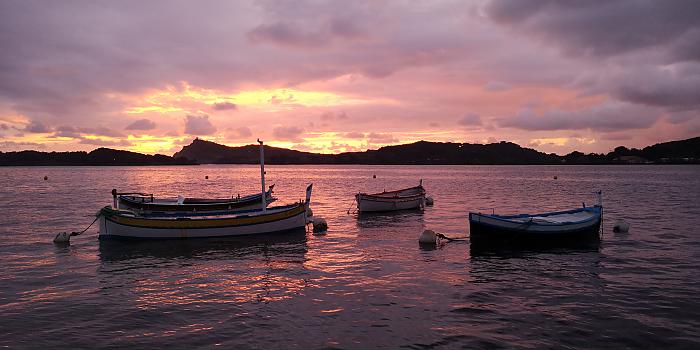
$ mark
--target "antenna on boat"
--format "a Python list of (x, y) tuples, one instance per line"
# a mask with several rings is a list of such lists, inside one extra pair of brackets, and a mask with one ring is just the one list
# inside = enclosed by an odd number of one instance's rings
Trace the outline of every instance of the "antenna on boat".
[(257, 141), (260, 145), (260, 157), (261, 179), (261, 185), (262, 191), (261, 189), (262, 201), (262, 211), (265, 212), (266, 210), (266, 200), (265, 181), (264, 160), (264, 148), (263, 143), (264, 142), (259, 139), (257, 139)]

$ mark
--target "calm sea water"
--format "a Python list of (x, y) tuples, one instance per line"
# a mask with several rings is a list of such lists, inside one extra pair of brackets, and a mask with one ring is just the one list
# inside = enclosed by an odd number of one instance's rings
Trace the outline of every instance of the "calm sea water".
[[(700, 166), (267, 166), (267, 182), (274, 183), (279, 205), (302, 198), (306, 183), (314, 182), (312, 205), (315, 215), (327, 218), (330, 228), (326, 237), (302, 234), (261, 238), (143, 243), (99, 243), (94, 227), (65, 248), (51, 243), (56, 232), (83, 229), (100, 207), (111, 204), (111, 188), (167, 195), (218, 196), (259, 191), (259, 168), (255, 166), (204, 166), (182, 167), (0, 167), (0, 346), (12, 348), (263, 348), (326, 348), (349, 349), (388, 348), (700, 348)], [(420, 248), (416, 239), (425, 228), (457, 237), (469, 236), (467, 212), (476, 210), (506, 213), (563, 209), (594, 202), (593, 190), (604, 190), (605, 206), (604, 236), (600, 246), (587, 249), (489, 253), (470, 252), (469, 241), (446, 243), (432, 250)], [(436, 205), (421, 212), (365, 216), (347, 215), (354, 192), (414, 186), (421, 179)], [(612, 233), (612, 224), (620, 217), (631, 223), (630, 233)]]

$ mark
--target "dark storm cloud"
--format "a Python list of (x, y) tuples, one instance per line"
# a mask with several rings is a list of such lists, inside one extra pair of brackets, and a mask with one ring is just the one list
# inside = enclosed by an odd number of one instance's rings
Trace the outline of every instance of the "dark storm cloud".
[(515, 29), (528, 31), (548, 40), (554, 41), (572, 55), (587, 54), (599, 56), (609, 56), (647, 48), (670, 47), (668, 60), (672, 62), (687, 60), (699, 60), (697, 40), (700, 23), (700, 2), (695, 0), (646, 0), (580, 1), (540, 0), (523, 1), (519, 0), (501, 0), (490, 2), (485, 9), (488, 16), (498, 23), (511, 26)]
[(118, 131), (103, 127), (82, 127), (64, 126), (56, 127), (53, 137), (61, 137), (80, 138), (86, 135), (113, 137), (115, 138), (122, 137), (125, 135)]
[(236, 104), (229, 102), (222, 102), (220, 103), (216, 103), (213, 105), (213, 109), (218, 111), (229, 110), (237, 110), (237, 108), (238, 108)]
[(660, 113), (641, 106), (625, 103), (608, 102), (603, 104), (576, 111), (565, 111), (556, 109), (537, 114), (530, 108), (525, 108), (517, 114), (511, 117), (498, 120), (498, 126), (535, 131), (545, 130), (549, 131), (558, 130), (583, 130), (587, 129), (597, 131), (618, 131), (645, 128), (649, 127), (661, 117)]
[(48, 133), (52, 131), (52, 129), (43, 123), (39, 121), (33, 120), (22, 130), (24, 131), (32, 133)]
[(309, 48), (318, 48), (332, 44), (336, 40), (342, 40), (357, 39), (364, 36), (363, 31), (352, 22), (344, 19), (331, 18), (315, 22), (313, 18), (307, 18), (302, 21), (295, 21), (283, 20), (268, 24), (266, 23), (259, 25), (247, 33), (248, 38), (252, 43), (265, 42), (277, 45), (290, 47)]
[(125, 130), (138, 130), (143, 131), (152, 130), (156, 128), (156, 123), (148, 119), (140, 119), (131, 123), (125, 127)]
[(44, 149), (46, 148), (46, 145), (37, 143), (29, 142), (24, 142), (4, 141), (0, 141), (0, 150), (7, 151), (27, 150)]
[[(694, 109), (700, 110), (700, 1), (690, 0), (656, 0), (574, 1), (540, 0), (528, 1), (505, 0), (501, 1), (490, 1), (484, 9), (487, 16), (497, 23), (548, 45), (558, 47), (566, 56), (579, 61), (587, 67), (573, 85), (597, 94), (609, 94), (620, 100), (644, 105), (663, 107), (670, 111)], [(586, 75), (599, 75), (592, 81), (587, 81)]]
[(61, 126), (56, 129), (56, 130), (53, 135), (53, 137), (60, 137), (75, 138), (79, 138), (83, 135), (82, 134), (77, 128), (68, 126)]
[(130, 146), (133, 144), (127, 140), (107, 140), (95, 139), (81, 138), (79, 143), (84, 144), (100, 146), (115, 147), (121, 147)]
[(672, 110), (679, 110), (700, 109), (700, 64), (689, 63), (672, 67), (640, 67), (627, 69), (624, 74), (611, 81), (612, 93), (620, 99), (646, 105), (667, 107)]

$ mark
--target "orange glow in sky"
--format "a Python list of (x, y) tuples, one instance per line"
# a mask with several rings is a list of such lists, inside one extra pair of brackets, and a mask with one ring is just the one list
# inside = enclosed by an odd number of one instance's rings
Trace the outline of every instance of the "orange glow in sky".
[[(698, 21), (690, 21), (681, 14), (691, 13), (683, 2), (655, 6), (655, 1), (636, 4), (636, 9), (609, 16), (610, 6), (592, 2), (583, 12), (578, 5), (523, 6), (517, 1), (455, 1), (421, 3), (345, 1), (329, 6), (312, 1), (274, 3), (243, 0), (207, 4), (154, 2), (145, 8), (116, 2), (107, 7), (88, 7), (72, 2), (53, 2), (40, 6), (20, 1), (4, 6), (0, 15), (13, 34), (0, 44), (0, 52), (7, 52), (0, 88), (0, 152), (32, 149), (49, 151), (88, 150), (105, 147), (171, 155), (196, 137), (232, 146), (251, 144), (259, 137), (269, 145), (326, 153), (364, 150), (421, 140), (476, 143), (509, 141), (545, 152), (607, 152), (618, 146), (637, 147), (698, 136), (700, 132), (699, 61), (686, 47), (698, 30)], [(593, 29), (620, 26), (621, 36)], [(626, 40), (623, 33), (632, 33), (645, 40)], [(153, 13), (168, 13), (154, 22)]]

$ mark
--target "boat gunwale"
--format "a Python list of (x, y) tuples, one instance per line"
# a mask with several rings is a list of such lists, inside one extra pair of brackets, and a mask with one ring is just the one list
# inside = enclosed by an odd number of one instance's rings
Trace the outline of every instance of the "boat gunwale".
[[(153, 211), (141, 212), (137, 210), (132, 210), (128, 209), (121, 212), (131, 214), (135, 217), (142, 218), (149, 218), (149, 219), (173, 217), (197, 217), (212, 216), (235, 215), (256, 212), (261, 212), (261, 209), (226, 210), (214, 211), (202, 211), (198, 212), (186, 211)], [(282, 211), (298, 205), (298, 203), (292, 204), (265, 208), (268, 211)]]
[[(370, 193), (360, 192), (356, 194), (356, 196), (377, 197), (390, 199), (406, 197), (421, 196), (425, 195), (425, 190), (422, 185), (412, 187), (398, 190), (391, 191), (387, 191), (375, 193)], [(402, 196), (397, 196), (391, 197), (390, 194), (398, 194), (402, 192), (410, 191), (411, 190), (419, 190), (419, 192), (408, 195)]]
[[(472, 215), (484, 217), (504, 222), (521, 225), (525, 224), (528, 225), (551, 226), (563, 226), (586, 223), (587, 222), (600, 219), (602, 212), (602, 206), (597, 206), (580, 208), (570, 210), (536, 214), (525, 214), (505, 215), (487, 214), (475, 212), (469, 212), (469, 221), (472, 222), (494, 226), (496, 225), (479, 222), (481, 221), (472, 219)], [(516, 218), (539, 217), (544, 217), (563, 214), (568, 214), (580, 212), (585, 212), (583, 211), (592, 213), (591, 217), (576, 221), (570, 221), (554, 223), (548, 222), (521, 221), (511, 220), (511, 219)]]
[[(158, 202), (154, 201), (148, 202), (135, 200), (135, 198), (147, 198), (142, 196), (135, 196), (121, 195), (118, 197), (119, 201), (123, 201), (127, 205), (132, 205), (138, 207), (145, 207), (149, 206), (154, 207), (167, 207), (190, 206), (194, 206), (202, 208), (225, 205), (238, 204), (236, 205), (247, 204), (250, 202), (254, 203), (260, 201), (262, 197), (261, 193), (245, 195), (244, 197), (228, 199), (211, 199), (212, 202), (187, 202), (187, 200), (205, 200), (202, 198), (185, 198), (185, 201), (181, 204), (177, 204), (176, 200), (165, 202)], [(266, 198), (270, 198), (274, 200), (272, 188), (270, 188), (266, 193)]]
[(364, 200), (378, 202), (401, 202), (418, 200), (425, 195), (424, 193), (416, 194), (408, 196), (399, 196), (395, 197), (377, 196), (371, 195), (359, 193), (360, 194), (356, 194), (356, 200)]
[[(219, 211), (211, 212), (156, 212), (140, 213), (136, 211), (128, 210), (121, 210), (111, 216), (118, 216), (128, 218), (154, 220), (176, 220), (179, 218), (200, 217), (194, 220), (203, 220), (226, 219), (250, 217), (258, 217), (280, 213), (305, 205), (306, 204), (302, 202), (266, 208), (266, 213), (259, 215), (241, 215), (239, 214), (256, 213), (263, 213), (262, 209), (250, 209), (235, 211)], [(228, 216), (224, 218), (201, 218), (204, 217), (209, 217), (210, 216)], [(110, 208), (109, 206), (104, 208)]]

